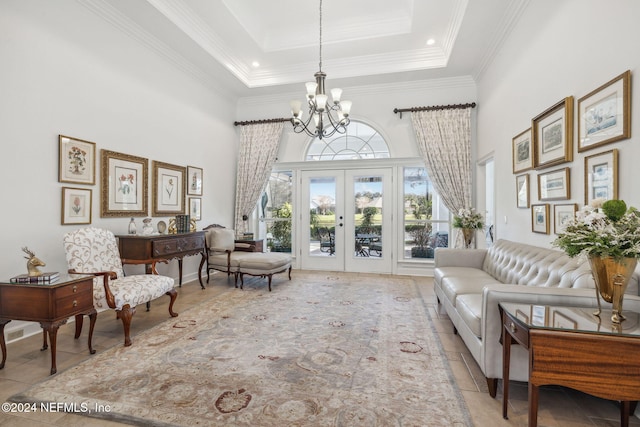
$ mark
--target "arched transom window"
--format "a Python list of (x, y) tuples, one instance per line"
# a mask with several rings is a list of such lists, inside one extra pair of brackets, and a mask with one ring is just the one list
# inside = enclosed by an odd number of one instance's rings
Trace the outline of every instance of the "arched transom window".
[(308, 161), (349, 160), (366, 159), (389, 158), (390, 156), (387, 144), (381, 135), (373, 128), (361, 122), (351, 121), (345, 134), (335, 134), (331, 137), (322, 139), (316, 138), (312, 141), (308, 149), (306, 159)]

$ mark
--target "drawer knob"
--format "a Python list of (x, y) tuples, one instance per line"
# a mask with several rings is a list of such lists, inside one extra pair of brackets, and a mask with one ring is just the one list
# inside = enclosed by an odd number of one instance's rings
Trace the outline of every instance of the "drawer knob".
[(77, 285), (74, 285), (73, 288), (72, 287), (74, 293), (78, 292), (77, 291)]
[(72, 305), (74, 306), (72, 307), (76, 307), (78, 304), (76, 300), (74, 300)]
[(509, 328), (511, 332), (511, 333), (515, 333), (516, 331), (516, 327), (514, 323), (512, 321), (509, 326)]

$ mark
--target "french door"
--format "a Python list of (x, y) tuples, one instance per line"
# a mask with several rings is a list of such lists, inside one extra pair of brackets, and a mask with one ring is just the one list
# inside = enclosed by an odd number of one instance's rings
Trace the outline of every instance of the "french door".
[(391, 217), (392, 205), (392, 168), (387, 168), (367, 169), (301, 171), (301, 196), (299, 238), (301, 251), (300, 256), (302, 269), (362, 272), (391, 273), (392, 235)]

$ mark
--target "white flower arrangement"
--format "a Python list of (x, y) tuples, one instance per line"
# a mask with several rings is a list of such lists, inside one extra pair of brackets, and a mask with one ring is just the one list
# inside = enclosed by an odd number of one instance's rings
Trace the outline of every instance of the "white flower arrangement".
[(474, 208), (469, 208), (465, 209), (460, 209), (457, 215), (454, 216), (453, 225), (454, 229), (455, 228), (480, 229), (484, 227), (484, 219), (480, 213), (475, 212)]

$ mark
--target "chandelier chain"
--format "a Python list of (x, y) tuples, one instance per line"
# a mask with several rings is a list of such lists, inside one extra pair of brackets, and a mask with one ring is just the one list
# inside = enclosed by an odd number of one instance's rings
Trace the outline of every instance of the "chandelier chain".
[(319, 5), (319, 71), (322, 71), (322, 0), (320, 0)]

